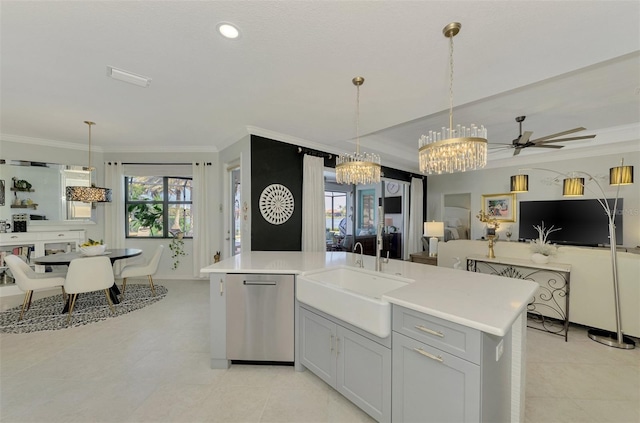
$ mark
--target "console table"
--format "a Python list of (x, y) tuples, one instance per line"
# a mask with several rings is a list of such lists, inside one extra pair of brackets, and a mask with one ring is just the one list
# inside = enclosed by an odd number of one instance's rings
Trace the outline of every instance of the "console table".
[(425, 264), (437, 266), (437, 256), (429, 256), (428, 252), (417, 252), (419, 253), (414, 253), (410, 254), (410, 261)]
[(528, 307), (528, 327), (549, 332), (564, 337), (566, 342), (568, 337), (570, 280), (571, 265), (562, 263), (556, 263), (538, 264), (528, 260), (509, 258), (491, 258), (479, 256), (467, 256), (467, 270), (472, 272), (485, 273), (501, 276), (534, 281), (540, 285)]

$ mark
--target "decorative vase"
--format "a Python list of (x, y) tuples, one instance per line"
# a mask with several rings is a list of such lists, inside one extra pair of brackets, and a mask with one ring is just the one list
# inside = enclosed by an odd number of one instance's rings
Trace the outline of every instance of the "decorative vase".
[(550, 257), (539, 253), (533, 253), (531, 257), (531, 261), (532, 261), (535, 263), (541, 264), (545, 264), (549, 262)]

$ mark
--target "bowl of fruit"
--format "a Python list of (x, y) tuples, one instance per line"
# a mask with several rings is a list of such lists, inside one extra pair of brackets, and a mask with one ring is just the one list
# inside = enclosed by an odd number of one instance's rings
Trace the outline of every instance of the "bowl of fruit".
[(106, 249), (106, 245), (104, 245), (102, 241), (95, 241), (91, 239), (81, 245), (79, 250), (82, 255), (87, 256), (95, 256), (104, 254)]

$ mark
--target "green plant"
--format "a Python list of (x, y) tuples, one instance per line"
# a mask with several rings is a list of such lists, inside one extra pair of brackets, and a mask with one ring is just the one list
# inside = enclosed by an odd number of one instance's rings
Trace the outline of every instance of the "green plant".
[(161, 232), (163, 228), (162, 223), (162, 218), (163, 214), (161, 205), (157, 204), (133, 204), (128, 206), (128, 211), (137, 223), (137, 227), (148, 227), (152, 236), (154, 236), (156, 231)]
[(184, 233), (180, 231), (171, 232), (173, 238), (169, 246), (172, 253), (172, 257), (174, 261), (172, 269), (175, 270), (177, 269), (180, 263), (180, 256), (185, 256), (186, 254), (184, 251), (184, 244), (183, 237)]

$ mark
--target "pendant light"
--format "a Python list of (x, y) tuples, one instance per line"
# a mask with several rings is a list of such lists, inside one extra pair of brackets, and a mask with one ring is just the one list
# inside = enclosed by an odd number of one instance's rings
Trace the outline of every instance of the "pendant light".
[(352, 79), (352, 83), (357, 87), (356, 108), (356, 153), (347, 153), (339, 155), (336, 159), (336, 182), (339, 184), (368, 184), (379, 183), (381, 179), (381, 162), (380, 157), (376, 154), (360, 152), (359, 137), (359, 119), (360, 87), (364, 82), (364, 78), (359, 76)]
[(78, 201), (90, 203), (99, 202), (111, 202), (111, 189), (96, 187), (91, 180), (92, 172), (94, 169), (91, 165), (91, 128), (96, 122), (85, 121), (83, 122), (89, 126), (89, 131), (88, 168), (90, 186), (66, 186), (66, 197), (67, 201)]
[(461, 24), (457, 22), (452, 22), (443, 29), (443, 33), (450, 41), (450, 89), (449, 128), (442, 127), (441, 131), (431, 131), (427, 134), (420, 137), (419, 142), (419, 163), (420, 171), (424, 174), (436, 174), (462, 172), (485, 167), (487, 160), (487, 129), (483, 126), (478, 127), (472, 123), (470, 127), (458, 125), (454, 128), (453, 121), (453, 37), (458, 34), (461, 28)]

